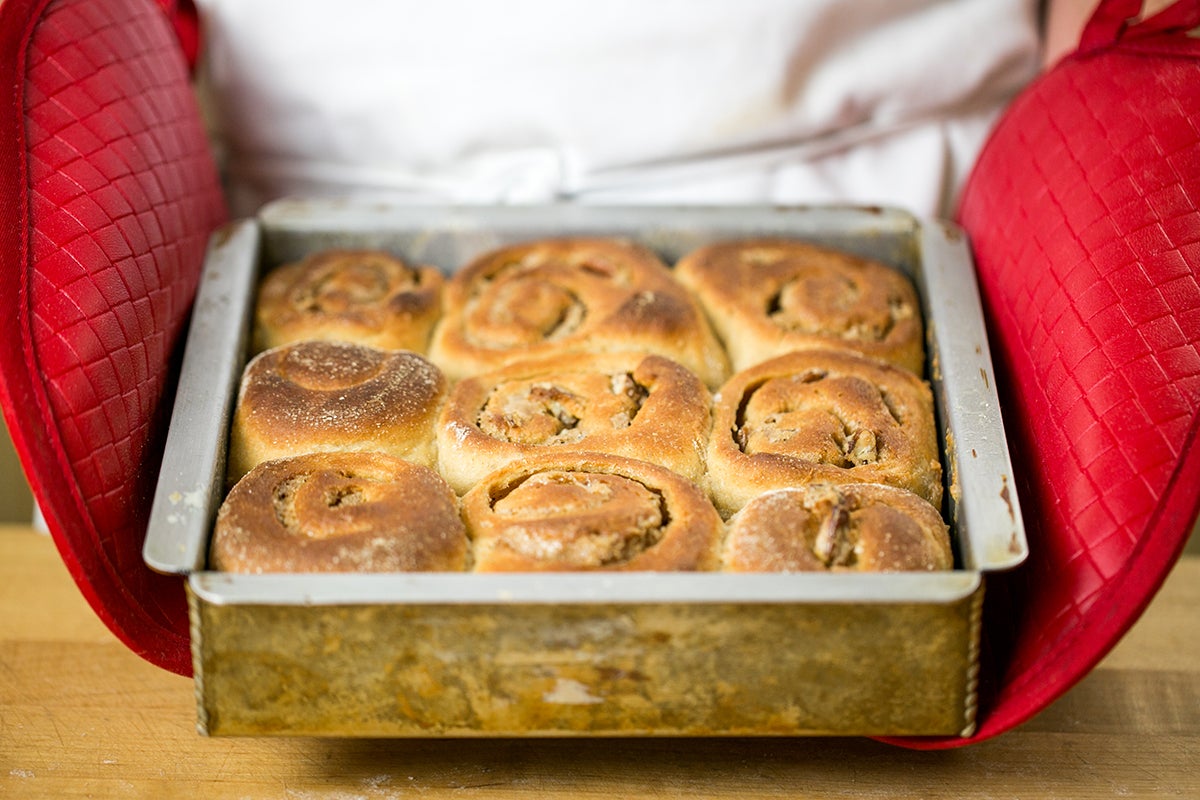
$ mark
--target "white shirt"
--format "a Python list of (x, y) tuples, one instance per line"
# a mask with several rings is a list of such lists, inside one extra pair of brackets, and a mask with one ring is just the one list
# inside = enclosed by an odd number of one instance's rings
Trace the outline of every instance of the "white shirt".
[(235, 211), (243, 213), (276, 196), (352, 194), (418, 202), (775, 203), (847, 202), (898, 206), (920, 214), (945, 216), (996, 116), (1038, 69), (1037, 0), (542, 0), (411, 2), (359, 0), (198, 0), (206, 31), (202, 81), (212, 97), (213, 128)]

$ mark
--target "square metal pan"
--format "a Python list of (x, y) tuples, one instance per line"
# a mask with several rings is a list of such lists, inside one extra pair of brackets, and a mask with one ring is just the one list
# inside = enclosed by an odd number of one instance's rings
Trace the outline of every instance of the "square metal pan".
[[(968, 243), (957, 227), (891, 209), (846, 207), (657, 207), (511, 206), (418, 207), (329, 200), (286, 200), (264, 208), (256, 219), (234, 222), (213, 236), (194, 312), (143, 557), (154, 570), (188, 576), (199, 728), (203, 733), (374, 736), (487, 735), (968, 735), (974, 728), (984, 574), (1018, 565), (1028, 554)], [(334, 246), (382, 248), (451, 273), (478, 253), (516, 240), (572, 234), (620, 235), (648, 244), (670, 263), (700, 244), (734, 236), (784, 235), (834, 246), (894, 265), (911, 276), (922, 299), (927, 331), (927, 376), (933, 388), (947, 482), (945, 508), (957, 557), (955, 570), (932, 574), (522, 574), (237, 575), (206, 571), (206, 549), (222, 493), (228, 425), (246, 351), (256, 281), (264, 269)]]

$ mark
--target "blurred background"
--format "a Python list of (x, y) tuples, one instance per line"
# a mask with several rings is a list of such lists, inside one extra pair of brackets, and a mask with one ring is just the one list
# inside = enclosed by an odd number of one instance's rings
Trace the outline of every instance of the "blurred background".
[(32, 501), (30, 491), (8, 433), (6, 425), (3, 431), (3, 440), (0, 444), (0, 523), (29, 523), (32, 518)]

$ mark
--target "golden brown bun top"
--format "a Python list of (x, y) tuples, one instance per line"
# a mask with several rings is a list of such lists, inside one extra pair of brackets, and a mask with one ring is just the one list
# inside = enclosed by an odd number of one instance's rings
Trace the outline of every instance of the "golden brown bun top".
[(909, 491), (879, 484), (811, 485), (767, 492), (749, 503), (731, 519), (725, 547), (725, 568), (732, 571), (927, 571), (951, 569), (953, 562), (947, 527), (936, 509)]
[(413, 352), (384, 350), (343, 342), (303, 341), (270, 349), (253, 358), (244, 371), (230, 433), (228, 473), (235, 481), (256, 464), (266, 460), (310, 452), (336, 450), (378, 450), (432, 467), (436, 464), (434, 424), (448, 390), (446, 378), (433, 364)]
[(467, 541), (453, 492), (432, 469), (379, 453), (314, 453), (262, 463), (237, 483), (219, 509), (211, 551), (213, 569), (241, 572), (458, 571), (467, 567)]
[(781, 356), (737, 373), (716, 393), (708, 465), (719, 506), (726, 515), (762, 491), (807, 482), (851, 482), (884, 483), (909, 489), (939, 506), (942, 494), (942, 476), (932, 395), (928, 386), (912, 372), (844, 350), (803, 350)]
[(720, 241), (689, 253), (676, 264), (676, 276), (697, 294), (730, 352), (735, 371), (792, 349), (844, 347), (893, 363), (919, 374), (924, 370), (923, 333), (918, 296), (908, 277), (898, 270), (879, 262), (796, 240), (775, 237)]
[(682, 366), (662, 356), (631, 353), (556, 355), (518, 361), (494, 371), (463, 380), (453, 387), (438, 424), (441, 463), (449, 482), (460, 491), (509, 460), (529, 455), (544, 447), (560, 447), (612, 453), (654, 461), (699, 481), (703, 470), (703, 454), (710, 426), (710, 393), (700, 380)]
[(553, 357), (515, 362), (497, 371), (459, 383), (452, 395), (462, 403), (462, 411), (471, 411), (478, 430), (493, 438), (523, 444), (557, 444), (586, 445), (594, 436), (642, 429), (638, 422), (648, 425), (643, 443), (648, 461), (656, 454), (656, 434), (670, 432), (670, 426), (686, 426), (709, 413), (710, 394), (699, 380), (680, 365), (661, 356), (621, 353)]
[(432, 436), (431, 422), (448, 389), (446, 379), (432, 363), (413, 352), (383, 350), (342, 342), (306, 341), (271, 349), (255, 357), (246, 367), (240, 392), (239, 412), (253, 416), (255, 429), (284, 439), (299, 436), (350, 441), (389, 432), (403, 436), (409, 426), (422, 436)]
[(327, 250), (270, 270), (261, 281), (256, 307), (255, 352), (304, 339), (333, 339), (357, 342), (387, 349), (407, 349), (424, 353), (434, 323), (440, 315), (440, 303), (444, 277), (432, 266), (413, 267), (394, 255), (376, 250)]
[(538, 455), (509, 465), (488, 476), (463, 498), (463, 513), (476, 548), (476, 571), (615, 570), (706, 570), (715, 565), (721, 521), (712, 505), (695, 485), (663, 467), (626, 458), (601, 454), (552, 452)]
[(454, 380), (489, 370), (518, 359), (562, 352), (641, 351), (663, 355), (684, 364), (709, 385), (717, 385), (728, 373), (727, 359), (697, 303), (673, 278), (669, 269), (651, 250), (624, 240), (603, 238), (566, 238), (541, 240), (505, 247), (482, 255), (453, 276), (446, 286), (444, 317), (435, 332), (430, 355)]

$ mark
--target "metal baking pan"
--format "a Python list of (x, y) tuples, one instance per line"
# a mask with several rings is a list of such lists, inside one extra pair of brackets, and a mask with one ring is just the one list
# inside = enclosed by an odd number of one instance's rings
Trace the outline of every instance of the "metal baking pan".
[[(984, 574), (1018, 565), (1027, 552), (968, 243), (957, 227), (890, 209), (842, 207), (600, 207), (576, 206), (422, 207), (289, 199), (266, 207), (256, 218), (232, 223), (213, 236), (196, 302), (143, 556), (153, 569), (187, 576), (199, 731), (211, 735), (463, 736), (476, 735), (969, 735), (974, 728)], [(324, 248), (377, 247), (451, 272), (484, 250), (523, 239), (569, 234), (620, 235), (645, 243), (671, 262), (695, 246), (734, 235), (785, 235), (831, 245), (890, 263), (912, 276), (924, 303), (931, 380), (944, 447), (947, 516), (955, 548), (956, 569), (936, 574), (509, 574), (233, 575), (206, 570), (206, 547), (222, 492), (227, 428), (246, 349), (256, 279), (263, 270)]]

